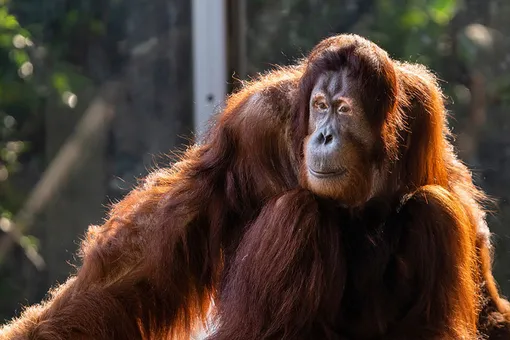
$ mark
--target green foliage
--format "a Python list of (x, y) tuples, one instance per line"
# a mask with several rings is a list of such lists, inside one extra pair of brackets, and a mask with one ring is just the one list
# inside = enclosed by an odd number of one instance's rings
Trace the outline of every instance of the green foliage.
[[(11, 198), (20, 195), (5, 195), (7, 191), (11, 191), (10, 179), (12, 175), (22, 168), (22, 164), (18, 162), (21, 154), (30, 150), (29, 135), (24, 132), (24, 127), (36, 120), (41, 108), (48, 99), (64, 104), (60, 99), (65, 92), (76, 92), (90, 84), (90, 80), (79, 71), (80, 65), (74, 65), (67, 61), (68, 42), (60, 37), (71, 34), (81, 25), (80, 13), (77, 8), (71, 8), (62, 18), (62, 26), (63, 30), (53, 35), (53, 39), (49, 41), (41, 41), (37, 39), (50, 23), (42, 16), (26, 16), (32, 19), (22, 25), (12, 11), (14, 3), (3, 0), (0, 4), (0, 206), (7, 207), (17, 210), (19, 206), (10, 202)], [(87, 23), (94, 35), (100, 35), (105, 33), (104, 25), (96, 20), (90, 18)], [(21, 8), (31, 7), (36, 12), (43, 13), (42, 3), (36, 3), (20, 0), (15, 4)], [(12, 145), (23, 145), (23, 147), (12, 151)], [(5, 208), (0, 208), (0, 213), (5, 212)]]
[[(19, 137), (17, 119), (24, 115), (31, 115), (24, 110), (34, 109), (36, 98), (30, 84), (19, 77), (23, 76), (22, 69), (29, 77), (31, 67), (30, 58), (24, 47), (31, 42), (29, 33), (21, 27), (15, 16), (9, 13), (9, 8), (3, 1), (0, 5), (0, 215), (5, 218), (13, 213), (9, 209), (17, 209), (17, 204), (13, 204), (15, 195), (10, 195), (12, 188), (10, 181), (11, 175), (20, 169), (21, 165), (18, 161), (20, 154), (26, 151), (28, 144), (16, 139)], [(20, 117), (16, 117), (16, 112), (25, 111)]]
[(398, 57), (424, 63), (434, 67), (431, 63), (439, 58), (438, 51), (439, 46), (436, 44), (444, 33), (446, 27), (455, 13), (457, 6), (457, 0), (436, 0), (432, 1), (416, 0), (380, 0), (376, 1), (375, 20), (374, 24), (372, 28), (379, 43), (387, 48), (391, 54)]

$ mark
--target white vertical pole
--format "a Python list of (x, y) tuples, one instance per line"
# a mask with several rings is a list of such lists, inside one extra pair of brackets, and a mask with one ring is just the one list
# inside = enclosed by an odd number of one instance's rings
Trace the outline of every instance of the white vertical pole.
[(227, 83), (226, 82), (226, 15), (225, 0), (192, 0), (192, 19), (193, 73), (194, 105), (194, 123), (195, 135), (199, 136), (203, 133), (207, 123), (215, 109), (218, 105), (222, 104), (226, 94)]

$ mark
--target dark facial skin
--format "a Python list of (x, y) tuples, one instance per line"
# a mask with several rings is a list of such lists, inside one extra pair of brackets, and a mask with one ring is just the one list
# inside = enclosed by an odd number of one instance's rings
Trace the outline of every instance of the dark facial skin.
[(311, 94), (309, 106), (309, 134), (305, 142), (305, 173), (309, 189), (319, 195), (340, 200), (350, 205), (354, 205), (366, 199), (372, 189), (367, 187), (367, 176), (372, 177), (373, 173), (371, 163), (368, 157), (370, 149), (374, 142), (374, 136), (361, 105), (361, 95), (357, 82), (349, 77), (346, 71), (328, 72), (320, 76)]

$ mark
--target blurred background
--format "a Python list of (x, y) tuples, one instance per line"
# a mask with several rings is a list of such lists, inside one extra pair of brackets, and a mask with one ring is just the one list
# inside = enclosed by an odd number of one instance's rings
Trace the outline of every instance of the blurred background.
[(79, 261), (74, 255), (87, 225), (101, 223), (108, 205), (127, 193), (138, 178), (143, 176), (155, 165), (173, 162), (169, 150), (182, 149), (199, 134), (205, 122), (226, 95), (239, 85), (238, 79), (246, 79), (277, 64), (289, 64), (301, 57), (322, 38), (335, 33), (354, 32), (374, 40), (395, 58), (424, 63), (437, 72), (447, 95), (455, 141), (461, 156), (475, 171), (476, 181), (498, 202), (489, 220), (496, 246), (495, 274), (505, 294), (510, 295), (510, 3), (506, 0), (117, 0), (0, 0), (0, 321), (19, 313), (21, 306), (39, 301), (50, 287), (64, 280)]

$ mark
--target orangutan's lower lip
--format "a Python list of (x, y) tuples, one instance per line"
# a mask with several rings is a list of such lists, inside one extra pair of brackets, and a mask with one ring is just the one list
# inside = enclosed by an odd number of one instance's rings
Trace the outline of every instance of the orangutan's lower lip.
[(345, 169), (340, 169), (328, 171), (317, 171), (310, 168), (308, 168), (310, 174), (315, 177), (320, 178), (328, 178), (341, 176), (345, 173)]

